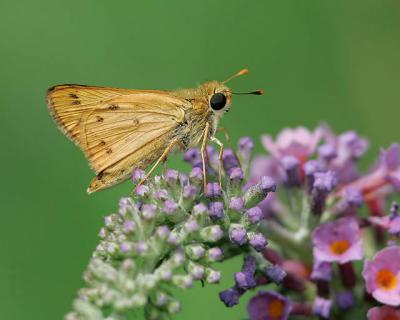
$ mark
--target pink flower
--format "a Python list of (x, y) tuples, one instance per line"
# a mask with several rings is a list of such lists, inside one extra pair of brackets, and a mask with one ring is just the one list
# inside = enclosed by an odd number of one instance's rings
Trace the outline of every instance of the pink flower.
[(400, 311), (388, 306), (384, 306), (380, 307), (375, 307), (368, 310), (367, 316), (368, 320), (400, 320)]
[(350, 261), (363, 259), (363, 244), (358, 223), (354, 218), (342, 218), (335, 221), (322, 224), (315, 229), (312, 235), (312, 239), (314, 246), (313, 251), (314, 259), (320, 262), (336, 262), (343, 264)]
[(249, 301), (247, 309), (250, 320), (284, 320), (288, 319), (290, 312), (292, 308), (292, 303), (287, 298), (283, 296), (278, 293), (271, 291), (261, 291)]
[(377, 253), (372, 260), (366, 262), (362, 274), (366, 283), (366, 290), (378, 301), (382, 303), (394, 306), (400, 305), (400, 246), (393, 246), (391, 247), (386, 247)]
[(322, 132), (320, 128), (316, 128), (312, 133), (307, 128), (301, 127), (295, 128), (286, 128), (279, 133), (275, 141), (274, 142), (270, 135), (263, 135), (261, 138), (264, 148), (274, 157), (278, 159), (282, 158), (284, 156), (295, 156), (302, 162), (315, 152), (316, 148), (322, 137)]

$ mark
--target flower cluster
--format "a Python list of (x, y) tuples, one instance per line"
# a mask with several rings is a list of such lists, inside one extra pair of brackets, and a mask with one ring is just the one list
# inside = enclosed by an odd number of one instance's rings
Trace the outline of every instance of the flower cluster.
[[(197, 280), (207, 284), (218, 283), (222, 275), (215, 267), (215, 263), (239, 254), (246, 253), (247, 265), (242, 274), (237, 274), (237, 280), (241, 287), (252, 286), (250, 273), (254, 274), (257, 269), (263, 270), (274, 266), (262, 258), (261, 252), (267, 246), (267, 238), (258, 230), (263, 213), (256, 205), (276, 189), (273, 179), (267, 176), (260, 177), (259, 181), (244, 191), (245, 177), (253, 145), (250, 139), (244, 138), (239, 142), (238, 155), (229, 149), (225, 151), (222, 164), (224, 173), (221, 190), (217, 173), (219, 164), (218, 155), (212, 147), (208, 148), (208, 178), (216, 180), (207, 184), (204, 191), (201, 157), (197, 149), (188, 150), (183, 158), (192, 165), (192, 170), (187, 174), (169, 169), (136, 188), (133, 197), (121, 198), (118, 212), (105, 217), (105, 226), (99, 231), (101, 240), (95, 251), (84, 276), (86, 287), (80, 290), (73, 306), (73, 310), (66, 316), (66, 320), (87, 319), (126, 319), (122, 316), (129, 311), (143, 309), (146, 319), (170, 319), (171, 315), (179, 311), (180, 303), (171, 293), (170, 287), (189, 288)], [(134, 170), (132, 178), (135, 184), (144, 177), (144, 170)]]
[[(179, 300), (171, 294), (171, 287), (189, 288), (196, 279), (204, 284), (217, 283), (222, 276), (215, 265), (239, 254), (243, 259), (242, 267), (233, 274), (231, 286), (220, 292), (219, 299), (228, 307), (234, 307), (245, 294), (252, 295), (247, 306), (249, 320), (283, 320), (295, 317), (329, 319), (400, 319), (400, 220), (399, 207), (392, 199), (400, 189), (400, 145), (394, 144), (382, 151), (376, 163), (364, 174), (359, 168), (359, 163), (368, 148), (368, 141), (352, 131), (337, 135), (323, 124), (312, 132), (305, 128), (285, 129), (275, 138), (265, 134), (261, 140), (267, 154), (252, 158), (253, 141), (248, 137), (240, 139), (237, 150), (226, 149), (220, 164), (218, 152), (211, 147), (207, 148), (206, 172), (209, 182), (203, 191), (202, 157), (197, 149), (189, 149), (183, 159), (192, 166), (188, 174), (169, 169), (136, 188), (133, 196), (121, 199), (118, 212), (105, 218), (105, 225), (100, 232), (101, 240), (94, 253), (84, 277), (86, 287), (80, 290), (67, 320), (100, 319), (124, 319), (124, 315), (131, 310), (144, 310), (146, 319), (170, 319), (180, 308)], [(132, 177), (135, 184), (145, 176), (143, 171), (135, 170)], [(219, 182), (219, 166), (223, 167), (222, 178)]]
[[(262, 143), (268, 154), (256, 157), (252, 163), (250, 185), (263, 175), (268, 175), (277, 182), (278, 192), (262, 201), (259, 206), (263, 213), (262, 230), (268, 237), (270, 245), (262, 251), (264, 259), (281, 267), (286, 276), (278, 290), (259, 291), (248, 303), (248, 313), (250, 320), (286, 319), (298, 315), (309, 317), (317, 316), (323, 319), (400, 319), (400, 312), (396, 307), (400, 306), (400, 247), (398, 241), (400, 233), (400, 217), (397, 204), (388, 205), (396, 191), (400, 191), (400, 145), (394, 144), (382, 151), (378, 160), (366, 174), (359, 172), (358, 163), (368, 148), (368, 141), (352, 131), (336, 135), (326, 126), (320, 126), (312, 132), (305, 128), (285, 129), (274, 140), (269, 134), (262, 137)], [(377, 303), (386, 305), (381, 308)]]

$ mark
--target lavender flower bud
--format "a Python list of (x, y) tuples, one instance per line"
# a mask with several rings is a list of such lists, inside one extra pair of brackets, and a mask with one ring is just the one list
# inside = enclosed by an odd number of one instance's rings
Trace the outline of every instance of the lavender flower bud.
[(200, 184), (202, 182), (203, 178), (203, 173), (201, 168), (199, 167), (194, 167), (189, 175), (189, 180), (196, 184)]
[(221, 197), (222, 194), (221, 191), (220, 187), (218, 183), (208, 183), (206, 187), (206, 197), (212, 198), (216, 198)]
[(132, 175), (132, 179), (134, 183), (137, 183), (142, 180), (145, 176), (145, 171), (140, 169), (135, 169), (134, 171), (133, 169)]
[(148, 250), (148, 246), (146, 242), (145, 242), (140, 241), (136, 243), (135, 248), (138, 255), (142, 255), (145, 254)]
[(324, 169), (323, 168), (322, 164), (315, 160), (310, 160), (304, 164), (304, 171), (306, 176), (307, 186), (307, 191), (310, 193), (312, 190), (314, 183), (315, 177), (314, 179), (314, 175), (316, 172), (320, 172)]
[(122, 229), (124, 233), (131, 233), (135, 231), (136, 229), (136, 225), (134, 221), (130, 220), (125, 220), (123, 224)]
[(156, 235), (162, 240), (166, 240), (168, 237), (170, 233), (170, 231), (168, 227), (166, 226), (159, 226), (156, 231)]
[(282, 166), (286, 173), (286, 179), (285, 184), (289, 187), (296, 187), (301, 185), (300, 169), (300, 165), (299, 161), (296, 157), (292, 156), (285, 156), (282, 160)]
[(239, 212), (243, 209), (244, 205), (244, 202), (242, 198), (240, 197), (233, 197), (230, 199), (229, 208), (235, 211)]
[(188, 257), (192, 260), (197, 260), (201, 258), (205, 255), (205, 250), (203, 246), (199, 245), (189, 245), (185, 247), (185, 251)]
[(187, 150), (184, 155), (184, 161), (188, 162), (189, 163), (194, 167), (200, 165), (201, 165), (201, 156), (197, 148), (193, 148), (188, 150)]
[(358, 190), (356, 189), (347, 188), (345, 191), (345, 198), (348, 205), (350, 206), (359, 208), (363, 206), (364, 200), (363, 194)]
[(249, 188), (246, 192), (244, 196), (244, 201), (246, 209), (247, 208), (253, 207), (263, 200), (265, 199), (269, 192), (275, 192), (276, 188), (276, 185), (272, 178), (271, 178), (267, 176), (263, 176), (262, 178), (261, 176), (261, 181), (257, 184)]
[(172, 278), (172, 283), (178, 287), (183, 289), (190, 288), (193, 284), (193, 280), (192, 276), (188, 275), (174, 275)]
[(191, 262), (189, 262), (188, 265), (187, 269), (189, 273), (193, 278), (193, 279), (198, 280), (202, 279), (204, 277), (205, 271), (204, 267), (198, 264)]
[(203, 241), (210, 242), (215, 242), (219, 240), (223, 237), (223, 231), (219, 225), (214, 225), (203, 228), (200, 232), (200, 235)]
[(224, 217), (224, 206), (222, 202), (210, 202), (209, 205), (209, 216), (213, 219), (220, 219)]
[(156, 214), (156, 209), (157, 209), (156, 205), (152, 204), (144, 204), (141, 209), (143, 218), (149, 220), (154, 218)]
[(227, 149), (224, 151), (223, 158), (223, 166), (225, 171), (230, 175), (232, 169), (238, 167), (240, 167), (240, 164), (234, 153), (231, 149)]
[(172, 245), (177, 245), (181, 243), (182, 242), (182, 238), (181, 234), (178, 231), (174, 230), (168, 235), (167, 242)]
[(183, 189), (182, 194), (183, 198), (187, 199), (195, 197), (198, 191), (196, 186), (190, 185), (185, 185)]
[(179, 301), (175, 300), (174, 301), (170, 301), (167, 307), (167, 310), (169, 314), (175, 314), (179, 312), (180, 310), (180, 305)]
[(314, 301), (312, 309), (312, 313), (315, 315), (320, 316), (323, 318), (329, 318), (332, 304), (332, 301), (328, 299), (325, 299), (320, 297), (316, 297), (315, 301)]
[(258, 251), (262, 251), (266, 246), (267, 245), (267, 241), (265, 237), (260, 233), (251, 233), (248, 235), (250, 240), (250, 244), (254, 249)]
[(179, 174), (178, 171), (169, 169), (164, 173), (164, 178), (168, 184), (173, 185), (175, 185), (177, 182)]
[(230, 180), (234, 182), (234, 183), (238, 183), (240, 181), (244, 179), (244, 174), (241, 168), (239, 167), (234, 167), (236, 168), (232, 168), (229, 176)]
[(247, 235), (246, 230), (243, 226), (239, 225), (231, 225), (231, 227), (229, 233), (230, 240), (234, 243), (239, 245), (241, 246), (247, 242)]
[(241, 289), (240, 289), (235, 286), (235, 287), (230, 288), (219, 293), (219, 296), (221, 300), (227, 307), (231, 307), (239, 303), (239, 299), (241, 295), (246, 291)]
[(253, 140), (249, 137), (243, 137), (239, 140), (238, 145), (239, 155), (242, 159), (247, 160), (250, 158), (252, 150), (254, 149), (254, 144)]
[(133, 248), (132, 243), (128, 242), (123, 242), (120, 246), (120, 248), (121, 252), (125, 253), (129, 253), (131, 252)]
[(332, 171), (325, 172), (318, 172), (314, 174), (315, 182), (314, 180), (314, 185), (311, 196), (311, 211), (316, 214), (320, 214), (324, 211), (325, 205), (325, 201), (328, 194), (336, 187), (337, 181), (336, 174)]
[(135, 193), (140, 196), (143, 197), (147, 196), (148, 194), (149, 196), (149, 191), (150, 191), (149, 187), (145, 185), (141, 185), (139, 186), (135, 189)]
[(255, 224), (259, 222), (263, 218), (263, 214), (262, 210), (258, 207), (257, 206), (252, 208), (251, 208), (246, 211), (246, 214), (249, 220), (252, 224)]
[(354, 297), (351, 291), (345, 291), (343, 292), (337, 293), (335, 299), (336, 297), (336, 302), (339, 308), (343, 310), (345, 310), (349, 309), (355, 305)]
[(168, 199), (169, 195), (167, 190), (165, 189), (159, 189), (154, 192), (154, 198), (161, 200), (165, 200)]
[(184, 225), (185, 230), (190, 233), (193, 232), (197, 231), (199, 228), (199, 226), (196, 220), (192, 219), (189, 219)]
[(213, 247), (215, 248), (210, 248), (207, 252), (207, 260), (211, 262), (213, 262), (221, 260), (223, 256), (223, 251), (218, 247)]
[(163, 212), (170, 215), (174, 213), (175, 213), (178, 208), (178, 204), (173, 201), (173, 200), (168, 199), (164, 201)]
[(192, 211), (193, 215), (198, 216), (200, 216), (208, 212), (207, 206), (204, 204), (202, 203), (200, 203), (194, 206)]
[(310, 277), (312, 280), (316, 280), (331, 281), (332, 277), (332, 267), (330, 262), (320, 261), (322, 262), (316, 261), (313, 265), (313, 269)]
[(253, 288), (256, 286), (256, 281), (253, 274), (241, 271), (240, 272), (236, 272), (234, 275), (235, 283), (238, 288), (246, 290)]
[(218, 283), (220, 281), (221, 277), (221, 273), (218, 271), (214, 270), (210, 268), (207, 268), (205, 272), (206, 276), (206, 282), (209, 283)]
[(286, 273), (282, 268), (277, 265), (271, 265), (264, 270), (264, 272), (268, 279), (269, 279), (278, 285), (282, 283), (287, 274)]
[(318, 151), (320, 158), (327, 162), (329, 162), (335, 158), (337, 157), (337, 153), (336, 149), (333, 145), (329, 144), (323, 144), (325, 145), (321, 145), (318, 149)]

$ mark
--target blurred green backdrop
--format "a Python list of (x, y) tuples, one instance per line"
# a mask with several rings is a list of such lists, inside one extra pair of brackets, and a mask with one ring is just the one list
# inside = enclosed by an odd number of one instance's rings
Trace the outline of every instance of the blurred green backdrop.
[[(244, 67), (250, 68), (251, 74), (230, 84), (236, 90), (265, 89), (266, 95), (259, 97), (236, 97), (232, 110), (223, 121), (235, 141), (241, 135), (257, 136), (266, 132), (275, 134), (281, 127), (299, 125), (315, 126), (321, 120), (327, 121), (337, 131), (353, 128), (370, 138), (372, 145), (371, 155), (375, 155), (379, 147), (399, 138), (400, 94), (400, 2), (395, 0), (227, 1), (55, 1), (1, 0), (0, 5), (0, 91), (1, 164), (0, 301), (1, 319), (61, 319), (68, 310), (78, 288), (82, 285), (81, 276), (97, 240), (97, 233), (104, 215), (116, 209), (119, 197), (126, 194), (132, 187), (129, 183), (91, 196), (84, 193), (92, 175), (81, 152), (59, 132), (48, 114), (44, 98), (46, 88), (59, 83), (76, 83), (147, 89), (191, 87), (207, 79), (223, 79)], [(239, 260), (228, 263), (223, 269), (225, 277), (220, 286), (194, 289), (180, 293), (184, 308), (176, 319), (239, 319), (245, 316), (245, 298), (240, 306), (227, 310), (218, 300), (216, 292), (232, 284), (231, 272), (239, 265)], [(173, 156), (171, 164), (178, 167), (182, 165), (178, 156)]]

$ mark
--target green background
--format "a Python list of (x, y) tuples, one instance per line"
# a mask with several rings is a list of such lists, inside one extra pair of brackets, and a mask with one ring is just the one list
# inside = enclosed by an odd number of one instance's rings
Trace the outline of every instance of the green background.
[[(400, 2), (396, 0), (338, 0), (190, 1), (56, 1), (0, 0), (0, 140), (1, 144), (0, 225), (0, 319), (61, 319), (68, 310), (77, 290), (82, 284), (81, 277), (96, 242), (103, 215), (116, 210), (118, 199), (133, 187), (130, 183), (90, 196), (84, 191), (93, 175), (80, 151), (59, 132), (48, 113), (45, 101), (45, 92), (48, 87), (60, 83), (75, 83), (149, 89), (170, 89), (194, 86), (208, 79), (222, 80), (243, 67), (249, 68), (250, 74), (231, 83), (234, 90), (249, 90), (263, 88), (267, 93), (261, 97), (236, 96), (232, 110), (222, 121), (234, 140), (243, 135), (250, 135), (256, 138), (262, 133), (275, 133), (285, 126), (305, 125), (311, 128), (324, 119), (337, 131), (353, 128), (371, 139), (371, 160), (380, 148), (398, 139), (400, 89)], [(245, 298), (240, 306), (227, 310), (217, 298), (217, 291), (232, 285), (232, 271), (240, 265), (237, 259), (223, 267), (225, 277), (221, 285), (194, 289), (180, 293), (184, 308), (176, 319), (239, 319), (245, 316)], [(174, 156), (170, 163), (175, 166), (182, 166), (178, 156)]]

